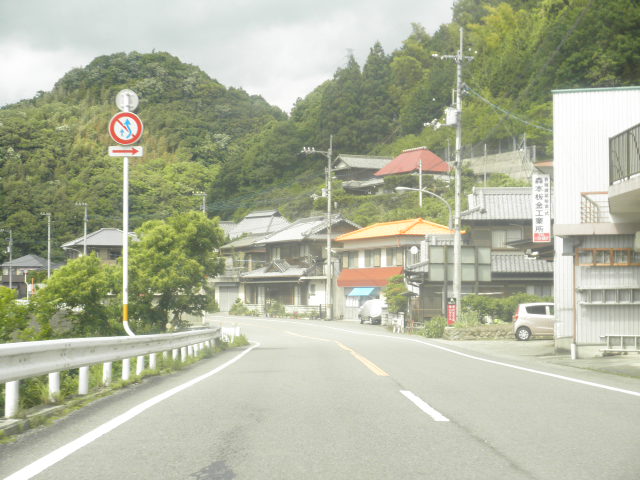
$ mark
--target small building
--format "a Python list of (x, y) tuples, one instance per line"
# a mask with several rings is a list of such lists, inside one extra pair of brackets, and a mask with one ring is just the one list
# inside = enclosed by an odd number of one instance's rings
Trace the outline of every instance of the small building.
[(425, 175), (425, 174), (437, 179), (448, 181), (451, 168), (443, 159), (425, 147), (420, 147), (412, 149), (404, 150), (401, 154), (396, 157), (389, 163), (375, 173), (376, 177), (381, 178), (391, 175), (404, 175), (413, 173)]
[(606, 335), (627, 335), (640, 336), (640, 155), (637, 147), (640, 136), (640, 86), (631, 87), (553, 91), (555, 206), (555, 285), (556, 349), (569, 350), (576, 356), (596, 355), (604, 345)]
[[(98, 258), (105, 263), (111, 264), (115, 264), (122, 255), (123, 243), (123, 234), (122, 230), (115, 228), (102, 228), (96, 231), (75, 239), (62, 245), (61, 248), (66, 252), (69, 259), (74, 259), (82, 256), (86, 246), (87, 256), (94, 252)], [(130, 240), (137, 240), (135, 233), (129, 233)]]
[(350, 155), (340, 154), (334, 161), (332, 168), (333, 173), (337, 179), (343, 181), (342, 186), (345, 191), (352, 194), (375, 194), (384, 183), (384, 180), (375, 176), (375, 173), (392, 161), (392, 157), (361, 155)]
[(337, 280), (337, 285), (345, 303), (345, 318), (357, 318), (358, 309), (368, 298), (382, 298), (381, 289), (387, 285), (391, 277), (405, 273), (405, 267), (418, 264), (424, 259), (421, 246), (427, 235), (453, 235), (453, 231), (444, 226), (420, 218), (389, 222), (377, 223), (340, 236), (335, 240), (343, 245), (341, 252), (341, 270)]
[(553, 296), (553, 243), (533, 243), (532, 187), (474, 187), (468, 198), (469, 208), (461, 213), (461, 219), (465, 227), (469, 227), (470, 243), (478, 247), (489, 247), (491, 251), (491, 263), (492, 281), (481, 290), (481, 292), (502, 297), (522, 292), (540, 296)]
[(240, 290), (240, 275), (265, 266), (267, 258), (267, 251), (265, 245), (257, 242), (267, 235), (278, 231), (290, 225), (289, 221), (276, 210), (265, 210), (248, 213), (239, 223), (227, 222), (219, 222), (221, 226), (231, 241), (220, 248), (220, 252), (225, 260), (225, 272), (209, 281), (214, 286), (214, 295), (221, 311), (229, 311), (235, 301), (243, 296)]
[[(332, 240), (347, 232), (357, 229), (358, 225), (335, 213), (329, 225), (327, 216), (317, 216), (300, 219), (279, 231), (255, 241), (254, 245), (263, 245), (266, 249), (266, 261), (265, 266), (240, 275), (240, 288), (244, 302), (253, 306), (258, 310), (263, 310), (269, 303), (276, 302), (283, 305), (291, 313), (295, 311), (303, 313), (309, 309), (319, 311), (327, 302), (327, 237), (330, 225), (330, 233)], [(341, 305), (333, 301), (333, 318), (340, 318), (343, 314)]]
[[(48, 260), (32, 253), (12, 260), (11, 262), (6, 262), (0, 265), (2, 269), (2, 286), (6, 287), (10, 286), (18, 291), (18, 298), (23, 298), (33, 294), (33, 283), (28, 282), (27, 275), (32, 271), (42, 271), (46, 272), (48, 269)], [(63, 264), (57, 263), (51, 263), (51, 272), (59, 267)]]

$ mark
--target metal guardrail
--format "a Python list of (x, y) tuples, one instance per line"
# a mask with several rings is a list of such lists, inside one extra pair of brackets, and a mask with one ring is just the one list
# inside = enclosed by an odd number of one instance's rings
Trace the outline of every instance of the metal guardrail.
[(127, 363), (123, 371), (123, 379), (128, 379), (129, 358), (138, 357), (137, 373), (141, 372), (145, 355), (151, 354), (150, 366), (155, 369), (155, 353), (173, 351), (173, 358), (177, 357), (178, 349), (181, 350), (183, 360), (189, 355), (194, 355), (201, 345), (210, 344), (220, 336), (220, 328), (168, 334), (112, 337), (63, 339), (57, 340), (0, 344), (0, 383), (6, 383), (5, 394), (5, 417), (9, 418), (16, 415), (18, 407), (18, 386), (20, 380), (42, 375), (49, 375), (49, 389), (51, 396), (59, 391), (59, 372), (79, 368), (80, 378), (79, 394), (87, 394), (88, 384), (88, 367), (102, 362), (109, 373), (102, 376), (108, 380), (103, 383), (110, 383), (111, 362), (121, 360)]

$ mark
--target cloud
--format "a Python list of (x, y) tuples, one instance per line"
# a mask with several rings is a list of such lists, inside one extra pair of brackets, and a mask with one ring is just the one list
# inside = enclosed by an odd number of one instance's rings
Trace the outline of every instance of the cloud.
[(344, 65), (350, 50), (361, 64), (375, 42), (380, 41), (389, 54), (411, 33), (411, 23), (421, 23), (430, 33), (450, 20), (453, 0), (313, 0), (236, 0), (232, 1), (184, 0), (173, 2), (162, 0), (137, 0), (116, 8), (115, 3), (92, 0), (22, 0), (17, 3), (4, 2), (0, 7), (0, 58), (4, 72), (0, 79), (0, 105), (31, 97), (39, 90), (47, 91), (70, 69), (85, 65), (97, 56), (120, 52), (166, 51), (186, 62), (198, 66), (225, 85), (243, 88), (288, 111), (298, 97), (304, 97), (324, 81), (331, 78), (336, 69)]

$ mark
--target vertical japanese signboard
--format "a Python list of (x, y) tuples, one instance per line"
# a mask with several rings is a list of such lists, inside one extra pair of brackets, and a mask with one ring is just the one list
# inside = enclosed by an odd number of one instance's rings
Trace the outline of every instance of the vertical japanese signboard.
[(546, 243), (551, 242), (551, 184), (549, 175), (539, 174), (532, 174), (532, 221), (533, 243)]

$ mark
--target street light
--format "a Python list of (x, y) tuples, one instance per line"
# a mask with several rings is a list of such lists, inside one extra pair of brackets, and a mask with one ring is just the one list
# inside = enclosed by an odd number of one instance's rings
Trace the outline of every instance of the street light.
[(326, 303), (325, 308), (327, 316), (327, 320), (333, 320), (332, 295), (332, 262), (331, 239), (331, 222), (332, 198), (331, 194), (332, 190), (331, 186), (332, 166), (332, 135), (330, 135), (329, 149), (326, 151), (319, 151), (312, 147), (303, 147), (301, 154), (309, 155), (317, 153), (323, 155), (327, 158), (327, 226), (327, 261), (326, 284)]
[(47, 239), (47, 278), (50, 278), (51, 274), (51, 217), (51, 212), (41, 212), (40, 214), (47, 217), (47, 232), (48, 230)]
[(84, 208), (84, 217), (83, 221), (84, 225), (83, 248), (83, 255), (86, 256), (87, 254), (87, 233), (88, 211), (88, 204), (85, 202), (76, 202), (75, 205), (78, 206), (83, 206)]
[(448, 227), (450, 231), (452, 228), (452, 212), (450, 204), (442, 197), (439, 195), (425, 189), (418, 189), (409, 187), (399, 186), (394, 189), (398, 192), (403, 191), (417, 191), (421, 193), (425, 193), (434, 197), (440, 200), (447, 206), (448, 212)]
[(10, 229), (0, 229), (0, 232), (3, 232), (8, 231), (9, 235), (8, 251), (9, 255), (9, 288), (12, 289), (12, 272), (13, 268), (11, 264), (12, 264), (12, 250), (13, 242), (12, 233), (12, 229), (8, 228)]

